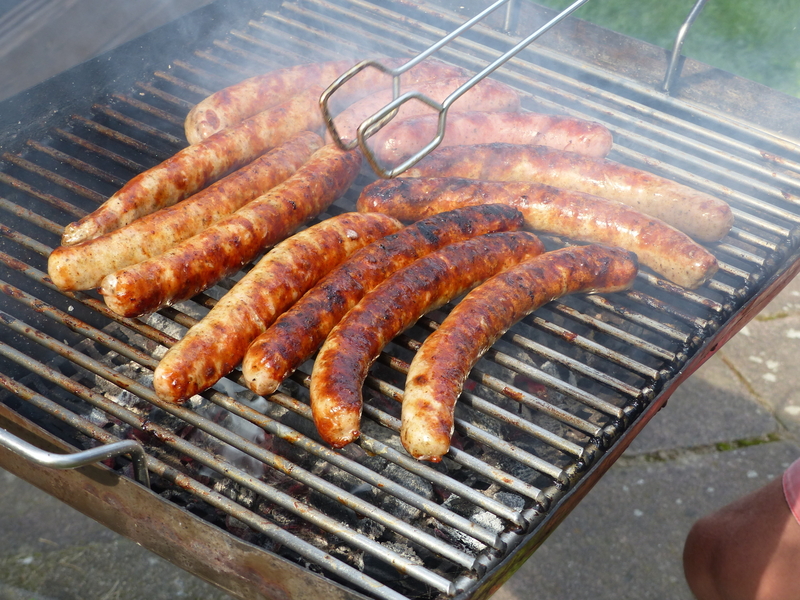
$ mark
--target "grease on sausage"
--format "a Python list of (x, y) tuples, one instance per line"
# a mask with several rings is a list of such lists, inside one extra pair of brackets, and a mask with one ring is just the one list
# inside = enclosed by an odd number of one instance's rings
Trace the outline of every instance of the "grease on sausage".
[(417, 459), (438, 462), (449, 449), (454, 422), (454, 408), (470, 370), (480, 357), (517, 321), (549, 302), (570, 293), (595, 292), (607, 293), (627, 289), (633, 283), (637, 270), (636, 255), (621, 249), (594, 245), (556, 250), (526, 261), (491, 278), (468, 294), (425, 341), (417, 352), (409, 368), (402, 405), (401, 440), (407, 451)]
[[(515, 112), (472, 112), (448, 113), (444, 138), (434, 152), (449, 146), (470, 145), (500, 142), (524, 145), (541, 145), (572, 152), (594, 158), (604, 158), (612, 148), (613, 140), (610, 131), (600, 124), (566, 116), (541, 114), (527, 111)], [(369, 142), (382, 164), (394, 166), (400, 164), (435, 138), (438, 130), (438, 115), (423, 115), (398, 122), (392, 122), (373, 137)]]
[(154, 372), (154, 387), (160, 398), (173, 402), (180, 402), (210, 387), (234, 368), (242, 358), (248, 345), (318, 280), (356, 250), (401, 228), (400, 222), (384, 215), (372, 214), (346, 213), (322, 222), (294, 235), (275, 246), (223, 297), (202, 320), (189, 329), (186, 335), (165, 354)]
[(322, 144), (322, 139), (314, 132), (303, 132), (280, 146), (182, 202), (141, 218), (119, 229), (75, 245), (58, 247), (51, 254), (48, 261), (48, 272), (54, 284), (62, 290), (83, 290), (97, 287), (106, 275), (123, 268), (157, 256), (196, 234), (293, 175)]
[(93, 238), (126, 225), (138, 218), (179, 202), (232, 171), (250, 162), (265, 152), (278, 146), (302, 131), (320, 131), (323, 125), (317, 99), (321, 90), (309, 90), (269, 110), (258, 114), (197, 144), (184, 148), (162, 163), (134, 177), (92, 213), (67, 226), (62, 237), (62, 245), (71, 245)]
[(331, 330), (360, 299), (395, 272), (420, 258), (449, 244), (487, 233), (520, 229), (522, 225), (522, 216), (515, 208), (497, 204), (457, 209), (421, 220), (360, 250), (329, 274), (253, 342), (248, 349), (242, 364), (243, 375), (247, 385), (254, 392), (264, 395), (274, 392), (283, 380), (315, 352)]
[(660, 219), (700, 241), (718, 241), (726, 235), (733, 223), (733, 214), (727, 203), (715, 197), (657, 175), (605, 159), (594, 159), (541, 146), (527, 146), (498, 143), (472, 146), (455, 146), (444, 148), (420, 161), (417, 165), (403, 173), (401, 177), (464, 177), (472, 179), (502, 181), (533, 181), (557, 187), (586, 193), (625, 203), (642, 212)]
[(334, 327), (317, 355), (312, 372), (310, 394), (313, 419), (322, 438), (333, 447), (341, 447), (355, 440), (359, 435), (362, 400), (361, 390), (369, 368), (385, 345), (396, 335), (416, 322), (423, 314), (444, 304), (494, 274), (544, 251), (544, 245), (533, 234), (523, 232), (489, 234), (447, 246), (418, 260), (397, 272), (367, 295)]
[(136, 316), (153, 311), (164, 305), (189, 298), (238, 270), (267, 247), (284, 239), (305, 222), (319, 214), (344, 193), (358, 174), (362, 157), (356, 152), (343, 152), (331, 144), (316, 151), (305, 165), (283, 183), (160, 256), (126, 268), (104, 277), (99, 290), (109, 308), (124, 316)]
[(583, 241), (623, 247), (636, 253), (641, 263), (672, 282), (689, 289), (697, 288), (714, 275), (718, 269), (717, 259), (710, 252), (683, 233), (656, 218), (648, 216), (624, 204), (579, 192), (563, 190), (541, 184), (525, 182), (491, 182), (457, 178), (410, 178), (378, 181), (364, 188), (357, 204), (359, 210), (383, 212), (402, 220), (414, 220), (461, 206), (497, 202), (512, 205), (523, 213), (527, 227), (536, 231)]

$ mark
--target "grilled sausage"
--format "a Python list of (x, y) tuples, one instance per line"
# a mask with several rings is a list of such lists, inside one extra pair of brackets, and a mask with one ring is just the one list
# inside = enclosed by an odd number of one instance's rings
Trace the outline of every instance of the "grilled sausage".
[(422, 258), (394, 274), (362, 299), (331, 332), (320, 350), (313, 367), (310, 390), (312, 414), (318, 431), (323, 439), (333, 447), (341, 447), (358, 438), (362, 405), (361, 389), (369, 368), (386, 343), (421, 317), (424, 313), (442, 305), (494, 274), (544, 251), (544, 246), (534, 235), (524, 232), (489, 234), (451, 245)]
[(109, 308), (124, 316), (136, 316), (153, 311), (164, 305), (189, 298), (236, 271), (267, 247), (284, 239), (302, 224), (320, 213), (345, 192), (357, 175), (361, 162), (358, 152), (344, 152), (329, 144), (315, 152), (306, 164), (287, 180), (235, 212), (160, 256), (126, 268), (104, 277), (99, 290)]
[(625, 203), (642, 212), (658, 218), (700, 241), (718, 241), (726, 235), (733, 223), (733, 214), (727, 203), (709, 195), (656, 175), (604, 159), (591, 159), (569, 152), (560, 151), (540, 146), (523, 146), (498, 143), (466, 147), (462, 146), (445, 148), (422, 160), (414, 167), (403, 173), (402, 177), (450, 176), (474, 179), (504, 181), (534, 181), (560, 188), (583, 192)]
[(97, 287), (106, 275), (123, 268), (157, 256), (199, 232), (285, 180), (304, 164), (312, 154), (322, 146), (322, 139), (314, 132), (304, 132), (179, 204), (140, 218), (126, 226), (93, 239), (70, 246), (60, 246), (51, 253), (48, 262), (48, 272), (54, 284), (62, 290), (83, 290)]
[(265, 152), (285, 142), (300, 131), (319, 131), (323, 125), (317, 99), (321, 90), (308, 91), (199, 143), (183, 149), (162, 163), (134, 177), (95, 211), (66, 227), (62, 239), (62, 245), (72, 245), (98, 236), (128, 224), (137, 218), (174, 204), (187, 197), (228, 173), (250, 162)]
[[(444, 147), (502, 142), (513, 144), (541, 145), (572, 152), (594, 158), (604, 158), (611, 149), (613, 141), (610, 131), (601, 124), (564, 116), (524, 112), (468, 112), (447, 114), (445, 136), (435, 152)], [(436, 136), (438, 129), (438, 115), (423, 115), (398, 122), (391, 123), (372, 138), (370, 144), (382, 164), (395, 166), (401, 163), (419, 150)]]
[(252, 343), (241, 365), (248, 388), (262, 396), (274, 392), (283, 380), (316, 351), (336, 323), (369, 292), (399, 269), (424, 256), (449, 244), (487, 233), (520, 229), (522, 225), (522, 215), (514, 208), (496, 204), (459, 209), (427, 218), (360, 250), (329, 274)]
[[(195, 144), (223, 129), (236, 125), (245, 119), (285, 101), (312, 87), (324, 87), (356, 63), (351, 60), (337, 61), (298, 65), (269, 72), (243, 81), (213, 94), (196, 105), (188, 114), (185, 121), (185, 134), (190, 144)], [(378, 89), (391, 87), (391, 77), (376, 69), (370, 68), (364, 70), (342, 86), (332, 98), (342, 108)], [(401, 76), (405, 85), (438, 78), (463, 75), (463, 70), (435, 60), (429, 60), (417, 65)], [(405, 65), (406, 59), (387, 59), (381, 61), (386, 67), (395, 68)]]
[(364, 188), (357, 204), (361, 212), (378, 211), (402, 220), (414, 220), (462, 206), (499, 202), (513, 206), (523, 213), (527, 227), (536, 231), (583, 241), (623, 247), (636, 253), (640, 263), (673, 282), (689, 289), (699, 287), (719, 270), (715, 256), (683, 233), (656, 218), (647, 216), (624, 204), (579, 192), (568, 191), (540, 184), (524, 182), (488, 182), (457, 178), (421, 178), (409, 179), (380, 180)]
[[(484, 79), (479, 82), (453, 104), (449, 114), (456, 112), (482, 111), (511, 112), (518, 111), (520, 107), (520, 98), (513, 88), (496, 80)], [(366, 119), (391, 102), (393, 98), (392, 90), (388, 89), (373, 94), (353, 104), (333, 120), (340, 138), (346, 142), (356, 138), (358, 126)], [(442, 102), (447, 96), (469, 79), (457, 77), (424, 83), (413, 88), (437, 102)], [(393, 122), (398, 122), (424, 114), (430, 114), (432, 109), (421, 102), (412, 100), (401, 106)], [(404, 87), (402, 91), (411, 91), (410, 87)]]
[(470, 371), (479, 358), (516, 322), (545, 304), (564, 295), (579, 292), (595, 292), (608, 293), (629, 288), (638, 270), (634, 254), (621, 249), (594, 245), (556, 250), (526, 261), (491, 278), (468, 294), (421, 346), (411, 363), (407, 376), (402, 407), (401, 441), (408, 452), (417, 459), (439, 462), (449, 448), (454, 422), (453, 415), (455, 404)]
[(346, 213), (322, 222), (290, 237), (277, 245), (223, 297), (205, 317), (191, 328), (182, 339), (165, 354), (154, 372), (154, 388), (161, 399), (180, 402), (210, 387), (234, 368), (244, 355), (248, 345), (307, 290), (329, 271), (358, 249), (401, 228), (400, 222), (387, 216)]

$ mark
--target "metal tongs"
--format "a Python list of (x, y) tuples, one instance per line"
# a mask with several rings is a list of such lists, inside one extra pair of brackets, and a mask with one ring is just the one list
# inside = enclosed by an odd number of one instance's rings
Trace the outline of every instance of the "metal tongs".
[[(359, 146), (372, 168), (378, 176), (385, 178), (395, 177), (414, 165), (436, 148), (444, 138), (447, 112), (451, 105), (476, 84), (520, 52), (527, 46), (590, 0), (577, 0), (551, 20), (498, 58), (451, 93), (441, 104), (419, 92), (413, 91), (400, 95), (400, 76), (466, 31), (501, 6), (513, 0), (497, 0), (494, 4), (466, 22), (400, 67), (391, 69), (372, 59), (360, 62), (337, 78), (320, 96), (320, 106), (328, 129), (335, 143), (344, 150), (351, 150)], [(402, 105), (413, 99), (424, 102), (439, 114), (437, 135), (419, 151), (394, 168), (387, 169), (380, 165), (374, 152), (367, 144), (367, 140), (378, 132), (394, 118)], [(362, 122), (358, 128), (356, 138), (345, 144), (336, 130), (328, 104), (331, 97), (341, 86), (366, 68), (374, 68), (393, 76), (393, 101)]]

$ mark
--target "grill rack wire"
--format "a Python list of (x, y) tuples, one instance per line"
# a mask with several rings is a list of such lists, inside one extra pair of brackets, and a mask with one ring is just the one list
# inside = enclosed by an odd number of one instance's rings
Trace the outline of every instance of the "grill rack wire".
[[(164, 350), (232, 285), (231, 281), (146, 319), (124, 319), (108, 311), (95, 293), (58, 293), (46, 276), (46, 259), (66, 223), (87, 213), (129, 178), (183, 148), (182, 119), (194, 103), (215, 90), (262, 71), (305, 61), (364, 57), (367, 43), (377, 56), (411, 56), (462, 21), (462, 16), (428, 3), (372, 3), (366, 0), (297, 0), (268, 11), (186, 57), (161, 66), (151, 78), (97, 100), (87, 114), (53, 115), (47, 122), (48, 133), (7, 149), (0, 165), (0, 332), (0, 386), (6, 390), (0, 401), (35, 420), (45, 412), (59, 435), (80, 447), (117, 442), (127, 435), (144, 443), (154, 488), (171, 498), (177, 489), (246, 526), (244, 537), (317, 570), (360, 593), (379, 598), (467, 596), (540, 525), (698, 351), (798, 248), (800, 147), (790, 140), (696, 104), (667, 96), (538, 44), (525, 50), (494, 75), (521, 91), (524, 108), (597, 120), (611, 128), (616, 142), (611, 158), (665, 175), (729, 200), (737, 218), (729, 237), (709, 247), (720, 260), (721, 272), (699, 290), (687, 292), (643, 271), (630, 292), (603, 296), (581, 296), (550, 304), (511, 330), (474, 369), (459, 406), (454, 448), (440, 466), (418, 463), (397, 449), (398, 403), (410, 355), (447, 310), (431, 313), (387, 348), (367, 381), (364, 437), (338, 453), (317, 442), (307, 403), (308, 368), (302, 368), (268, 403), (228, 387), (207, 392), (183, 408), (157, 399), (147, 380)], [(515, 39), (481, 24), (440, 52), (439, 58), (475, 70), (508, 49)], [(351, 210), (366, 175), (328, 214)], [(232, 425), (233, 415), (263, 432), (251, 440)], [(255, 475), (240, 464), (243, 455), (265, 466)], [(376, 538), (364, 534), (367, 523), (386, 532)], [(358, 28), (359, 36), (340, 37), (344, 25)], [(130, 465), (120, 458), (113, 466), (130, 477)], [(322, 536), (295, 532), (299, 521)], [(388, 565), (390, 575), (360, 563)], [(218, 449), (228, 446), (240, 451), (227, 458)], [(415, 552), (395, 551), (399, 539)], [(401, 515), (415, 514), (413, 525)]]

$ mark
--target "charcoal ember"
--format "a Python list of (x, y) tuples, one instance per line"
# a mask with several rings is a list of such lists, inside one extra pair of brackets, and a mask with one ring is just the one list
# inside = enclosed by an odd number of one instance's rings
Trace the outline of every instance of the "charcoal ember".
[(384, 534), (386, 530), (385, 526), (369, 518), (360, 518), (356, 528), (357, 532), (371, 539), (376, 540), (380, 539)]
[(496, 500), (497, 500), (509, 507), (520, 511), (524, 509), (526, 505), (526, 501), (524, 497), (507, 491), (498, 491), (494, 496)]
[[(400, 587), (404, 594), (413, 598), (429, 597), (430, 590), (422, 583), (413, 578), (407, 576), (395, 569), (392, 565), (371, 553), (366, 553), (363, 558), (363, 571), (366, 575), (384, 583)], [(413, 563), (422, 565), (424, 563), (409, 545), (401, 542), (381, 542), (384, 547), (402, 556)]]
[(356, 528), (358, 521), (358, 516), (354, 510), (344, 505), (340, 502), (316, 490), (312, 490), (309, 495), (309, 503), (316, 508), (340, 522), (352, 528)]
[(339, 544), (328, 549), (328, 553), (362, 572), (364, 568), (364, 552), (362, 551), (343, 544)]
[[(402, 486), (406, 489), (431, 501), (435, 496), (432, 484), (421, 477), (407, 471), (394, 463), (390, 463), (382, 470), (381, 474)], [(412, 521), (419, 518), (422, 514), (421, 510), (408, 504), (385, 492), (380, 501), (381, 508), (393, 515), (405, 521)], [(381, 494), (376, 490), (375, 495)]]

